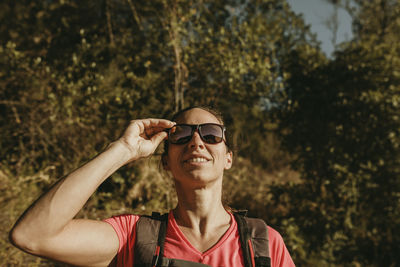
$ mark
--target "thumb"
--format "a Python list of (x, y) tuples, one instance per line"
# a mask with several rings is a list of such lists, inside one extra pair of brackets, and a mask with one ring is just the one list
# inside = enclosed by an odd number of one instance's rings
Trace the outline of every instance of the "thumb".
[(168, 135), (167, 133), (162, 131), (163, 132), (160, 132), (151, 137), (152, 142), (158, 146), (165, 138), (166, 140), (167, 135)]

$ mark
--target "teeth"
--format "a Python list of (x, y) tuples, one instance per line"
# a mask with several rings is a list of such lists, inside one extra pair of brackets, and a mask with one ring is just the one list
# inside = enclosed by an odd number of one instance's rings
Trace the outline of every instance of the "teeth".
[(189, 162), (197, 162), (195, 163), (200, 162), (206, 162), (208, 161), (204, 158), (192, 158), (187, 161)]

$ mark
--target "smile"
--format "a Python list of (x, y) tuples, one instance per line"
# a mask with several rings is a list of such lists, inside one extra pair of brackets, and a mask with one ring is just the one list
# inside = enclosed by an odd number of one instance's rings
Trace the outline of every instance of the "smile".
[(196, 163), (207, 162), (208, 160), (204, 158), (200, 157), (195, 157), (197, 158), (191, 158), (185, 161), (191, 163)]

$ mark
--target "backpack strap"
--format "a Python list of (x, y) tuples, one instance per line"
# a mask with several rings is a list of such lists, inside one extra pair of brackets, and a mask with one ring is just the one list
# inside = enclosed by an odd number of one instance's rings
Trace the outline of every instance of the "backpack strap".
[(268, 228), (265, 222), (261, 219), (249, 218), (237, 213), (234, 213), (234, 216), (238, 225), (239, 236), (241, 244), (245, 267), (271, 267), (271, 262), (269, 252)]
[(161, 263), (161, 259), (164, 252), (164, 244), (166, 233), (168, 217), (168, 213), (161, 215), (159, 213), (153, 212), (152, 216), (141, 216), (136, 224), (136, 229), (135, 248), (134, 246), (135, 253), (134, 262), (135, 262), (134, 266), (157, 266)]
[(211, 266), (199, 263), (176, 259), (171, 259), (163, 257), (164, 251), (164, 245), (166, 234), (168, 217), (168, 213), (162, 215), (154, 211), (151, 216), (141, 216), (137, 222), (136, 227), (136, 238), (134, 250), (134, 266), (145, 267), (211, 267)]
[[(159, 266), (174, 266), (172, 265), (165, 265), (167, 259), (163, 259), (164, 249), (164, 245), (166, 233), (168, 217), (168, 213), (161, 215), (155, 212), (150, 216), (141, 216), (137, 222), (136, 229), (134, 266), (148, 267)], [(239, 236), (241, 244), (245, 267), (271, 267), (271, 262), (269, 252), (268, 228), (266, 224), (263, 220), (259, 219), (245, 217), (244, 211), (239, 213), (233, 213), (238, 226)]]
[(247, 224), (243, 216), (237, 213), (233, 213), (238, 226), (239, 235), (239, 239), (241, 244), (242, 252), (243, 253), (244, 265), (246, 267), (254, 267), (254, 265), (252, 264), (249, 246), (248, 242), (249, 238), (249, 234)]
[(254, 255), (255, 266), (271, 267), (271, 258), (269, 252), (269, 245), (268, 228), (266, 223), (261, 219), (251, 218), (245, 217), (247, 224), (249, 229), (252, 247)]

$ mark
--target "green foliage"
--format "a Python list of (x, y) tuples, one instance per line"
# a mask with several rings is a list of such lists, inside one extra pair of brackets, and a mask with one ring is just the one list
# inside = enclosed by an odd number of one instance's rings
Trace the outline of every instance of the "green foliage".
[[(327, 59), (319, 49), (314, 37), (300, 17), (295, 15), (284, 0), (210, 1), (157, 0), (153, 1), (112, 0), (94, 1), (54, 0), (46, 1), (6, 1), (0, 3), (0, 145), (2, 228), (1, 258), (14, 265), (45, 266), (48, 262), (17, 252), (5, 241), (6, 233), (19, 214), (53, 182), (92, 157), (118, 136), (131, 119), (147, 117), (168, 117), (176, 108), (195, 104), (217, 106), (223, 111), (235, 151), (235, 166), (225, 177), (226, 202), (233, 207), (250, 209), (250, 215), (263, 218), (282, 233), (297, 265), (314, 266), (346, 265), (353, 266), (395, 266), (399, 261), (396, 250), (400, 244), (399, 123), (400, 88), (399, 1), (353, 1), (355, 8), (347, 7), (354, 20), (355, 39), (341, 46), (334, 59)], [(132, 164), (121, 169), (103, 184), (78, 216), (99, 219), (125, 212), (149, 213), (153, 210), (167, 211), (177, 203), (170, 179), (160, 176), (158, 160), (156, 156), (149, 160)], [(295, 170), (301, 172), (302, 182), (287, 165), (290, 160)], [(350, 1), (335, 1), (345, 6)]]
[[(1, 45), (0, 77), (1, 88), (2, 130), (13, 142), (2, 138), (0, 157), (13, 166), (13, 170), (23, 173), (27, 171), (32, 173), (50, 165), (61, 175), (102, 149), (107, 142), (117, 137), (119, 132), (130, 119), (150, 116), (165, 117), (171, 114), (177, 104), (176, 89), (183, 90), (185, 104), (208, 104), (218, 106), (236, 117), (227, 118), (236, 147), (240, 147), (240, 153), (250, 155), (255, 163), (267, 164), (270, 157), (257, 143), (264, 143), (268, 135), (266, 126), (271, 119), (267, 117), (265, 103), (279, 103), (284, 98), (280, 64), (282, 56), (289, 50), (313, 38), (304, 28), (302, 21), (293, 14), (283, 1), (261, 1), (249, 2), (231, 1), (228, 5), (223, 1), (208, 1), (201, 3), (193, 1), (156, 1), (140, 3), (118, 0), (106, 0), (98, 3), (67, 1), (47, 1), (39, 3), (6, 1), (2, 3), (1, 21), (6, 23), (0, 29), (0, 34), (7, 42)], [(241, 131), (245, 121), (248, 128), (259, 134), (245, 137), (246, 142), (241, 142)], [(9, 29), (10, 21), (20, 26)], [(90, 142), (85, 139), (82, 135), (90, 136)]]
[[(284, 139), (286, 147), (298, 156), (294, 166), (302, 171), (304, 182), (303, 187), (293, 188), (278, 194), (287, 198), (287, 206), (292, 207), (288, 215), (283, 217), (299, 226), (307, 243), (304, 250), (316, 253), (312, 262), (307, 261), (303, 263), (310, 265), (317, 259), (320, 265), (336, 264), (355, 265), (394, 266), (400, 261), (397, 253), (399, 242), (400, 225), (399, 142), (400, 126), (398, 118), (399, 108), (397, 101), (400, 95), (399, 79), (400, 55), (398, 33), (395, 20), (389, 25), (385, 25), (385, 38), (378, 39), (368, 31), (360, 30), (357, 41), (344, 45), (341, 51), (337, 51), (335, 60), (326, 63), (316, 54), (308, 55), (301, 50), (294, 52), (288, 61), (287, 70), (291, 74), (288, 80), (288, 91), (291, 96), (291, 102), (286, 114), (282, 119), (282, 128), (286, 130)], [(380, 9), (386, 1), (377, 1), (360, 7), (359, 19), (366, 20), (365, 14), (375, 12), (377, 17), (390, 15), (394, 9), (398, 16), (399, 4), (392, 3), (391, 13)], [(380, 29), (383, 25), (376, 25), (375, 17), (363, 22), (361, 28)]]
[[(181, 39), (184, 44), (182, 48), (183, 60), (187, 70), (187, 82), (185, 86), (185, 102), (191, 104), (209, 104), (217, 106), (227, 114), (226, 121), (231, 130), (234, 147), (239, 148), (239, 153), (251, 158), (254, 163), (264, 165), (273, 168), (268, 151), (264, 148), (268, 143), (268, 139), (274, 138), (274, 133), (270, 131), (273, 120), (267, 111), (273, 107), (281, 104), (285, 99), (283, 87), (283, 74), (281, 64), (285, 54), (296, 47), (306, 43), (310, 43), (315, 45), (314, 38), (306, 29), (302, 20), (295, 16), (284, 1), (262, 1), (209, 1), (205, 4), (189, 5), (180, 17), (183, 25), (187, 25), (184, 29), (180, 28)], [(287, 163), (287, 156), (283, 156), (281, 161)], [(245, 134), (254, 132), (258, 134)]]
[[(212, 104), (227, 110), (227, 121), (239, 153), (247, 154), (259, 164), (266, 164), (273, 170), (272, 158), (284, 166), (287, 158), (282, 160), (271, 151), (278, 151), (279, 145), (274, 134), (265, 131), (271, 124), (265, 114), (263, 104), (269, 98), (271, 103), (281, 101), (280, 56), (300, 42), (307, 42), (305, 35), (309, 36), (302, 23), (282, 1), (249, 1), (244, 5), (239, 1), (141, 1), (104, 0), (96, 2), (84, 1), (16, 1), (7, 0), (0, 3), (0, 113), (0, 126), (1, 130), (0, 151), (1, 166), (7, 180), (5, 190), (22, 203), (10, 202), (3, 206), (6, 213), (12, 211), (13, 215), (3, 220), (2, 235), (6, 233), (19, 214), (43, 191), (56, 180), (92, 157), (118, 136), (131, 119), (147, 117), (168, 117), (178, 105), (177, 89), (183, 91), (185, 104)], [(163, 182), (155, 163), (148, 166), (134, 165), (125, 167), (105, 182), (78, 216), (98, 219), (124, 212), (148, 213), (152, 210), (167, 210), (177, 203), (168, 183)], [(14, 259), (8, 258), (10, 263), (46, 264), (39, 260), (17, 252)], [(259, 135), (242, 136), (243, 126)], [(264, 151), (256, 142), (272, 146), (274, 150)], [(18, 195), (29, 195), (33, 199), (20, 199)], [(251, 150), (264, 152), (259, 157)], [(12, 247), (7, 243), (7, 251)]]

